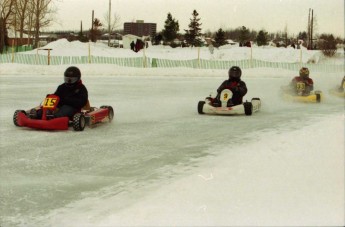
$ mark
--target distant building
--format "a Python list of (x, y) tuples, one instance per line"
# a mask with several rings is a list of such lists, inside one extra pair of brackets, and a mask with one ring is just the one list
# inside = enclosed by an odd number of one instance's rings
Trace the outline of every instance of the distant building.
[(14, 45), (14, 46), (31, 45), (33, 44), (33, 39), (28, 36), (27, 34), (23, 33), (23, 38), (20, 38), (20, 35), (18, 31), (15, 32), (14, 30), (10, 29), (7, 30), (8, 34), (8, 43), (6, 45), (10, 46)]
[(136, 42), (138, 41), (136, 40), (141, 40), (142, 37), (137, 36), (130, 34), (126, 34), (128, 35), (124, 35), (122, 38), (123, 43), (123, 47), (124, 49), (128, 49), (132, 48), (130, 46), (131, 42), (137, 43)]
[(128, 22), (124, 23), (124, 35), (131, 34), (131, 35), (140, 36), (138, 37), (146, 36), (155, 37), (157, 28), (157, 24), (155, 23), (144, 23), (144, 21), (142, 20), (137, 20), (137, 22)]

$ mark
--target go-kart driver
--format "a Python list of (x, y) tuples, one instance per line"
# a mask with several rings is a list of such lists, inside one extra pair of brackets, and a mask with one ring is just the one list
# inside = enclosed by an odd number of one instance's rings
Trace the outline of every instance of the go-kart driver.
[(291, 89), (298, 95), (301, 96), (305, 96), (309, 95), (311, 91), (313, 91), (314, 88), (313, 81), (309, 76), (310, 73), (308, 68), (304, 67), (302, 67), (299, 71), (299, 76), (294, 77), (291, 82), (290, 85)]
[(219, 98), (221, 93), (224, 89), (229, 89), (233, 94), (232, 98), (230, 99), (229, 100), (227, 106), (231, 106), (238, 105), (243, 103), (243, 98), (246, 94), (247, 92), (247, 88), (245, 82), (241, 80), (242, 71), (241, 71), (240, 67), (236, 66), (232, 66), (229, 70), (228, 73), (229, 79), (224, 81), (219, 87), (217, 90), (217, 97), (213, 100), (212, 101), (212, 105), (215, 106), (220, 106), (220, 102)]
[[(81, 110), (87, 103), (88, 99), (88, 92), (81, 79), (81, 73), (78, 67), (72, 66), (66, 69), (64, 73), (64, 83), (58, 86), (54, 94), (55, 95), (59, 96), (60, 100), (57, 107), (59, 107), (55, 113), (50, 113), (50, 118), (67, 117), (72, 118), (74, 114)], [(30, 118), (40, 119), (42, 116), (42, 108), (34, 112), (34, 108), (30, 113)]]

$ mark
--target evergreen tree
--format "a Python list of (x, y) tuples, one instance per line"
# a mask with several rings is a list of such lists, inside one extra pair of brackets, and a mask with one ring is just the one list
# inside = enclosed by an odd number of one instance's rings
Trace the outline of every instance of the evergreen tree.
[(199, 15), (195, 9), (192, 14), (193, 18), (191, 19), (190, 20), (190, 24), (188, 25), (189, 29), (184, 31), (186, 32), (185, 37), (187, 43), (192, 46), (200, 46), (201, 44), (201, 30), (203, 30), (199, 27), (202, 25), (199, 21), (200, 21), (200, 18), (198, 18)]
[(298, 39), (303, 40), (307, 40), (307, 38), (308, 36), (306, 31), (302, 31), (304, 32), (299, 32), (298, 37)]
[(244, 44), (248, 41), (250, 40), (250, 33), (249, 29), (248, 29), (244, 26), (243, 25), (240, 31), (239, 38), (240, 43)]
[(217, 47), (227, 44), (225, 36), (225, 33), (221, 28), (216, 32), (215, 37), (215, 46)]
[(99, 29), (103, 26), (99, 19), (95, 18), (93, 22), (93, 28), (90, 29), (90, 38), (92, 42), (96, 42), (101, 35), (101, 30)]
[(267, 45), (268, 37), (267, 39), (268, 33), (263, 30), (260, 30), (256, 38), (257, 45), (260, 46)]
[(334, 56), (336, 54), (337, 50), (337, 44), (335, 39), (333, 35), (331, 34), (321, 34), (319, 43), (318, 44), (320, 49), (325, 56), (330, 57)]
[(175, 39), (177, 38), (178, 33), (179, 29), (179, 25), (178, 21), (177, 21), (172, 17), (171, 13), (168, 13), (167, 18), (165, 22), (164, 28), (162, 31), (163, 38), (165, 42), (171, 42)]
[(163, 39), (163, 37), (161, 33), (160, 33), (156, 34), (156, 36), (154, 37), (154, 41), (155, 45), (159, 45)]

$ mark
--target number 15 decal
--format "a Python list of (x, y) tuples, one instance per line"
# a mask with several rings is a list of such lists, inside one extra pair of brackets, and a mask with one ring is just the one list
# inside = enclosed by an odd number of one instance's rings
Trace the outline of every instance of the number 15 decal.
[(57, 98), (47, 98), (44, 100), (43, 107), (48, 108), (54, 108), (57, 101)]

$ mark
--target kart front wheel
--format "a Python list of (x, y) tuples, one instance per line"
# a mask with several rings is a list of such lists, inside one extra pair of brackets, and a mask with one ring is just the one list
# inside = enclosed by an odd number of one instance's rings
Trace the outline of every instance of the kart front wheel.
[(20, 125), (18, 123), (18, 114), (21, 112), (25, 114), (26, 116), (26, 112), (23, 110), (17, 110), (14, 112), (13, 119), (14, 125), (20, 127)]
[(86, 120), (84, 115), (80, 113), (78, 113), (73, 116), (73, 129), (76, 131), (83, 131), (86, 125)]
[(203, 109), (203, 107), (205, 103), (205, 101), (199, 101), (198, 106), (198, 113), (200, 114), (204, 114)]
[(247, 102), (247, 101), (243, 103), (244, 107), (245, 115), (250, 116), (248, 115), (252, 115), (253, 107), (253, 106), (251, 102)]

